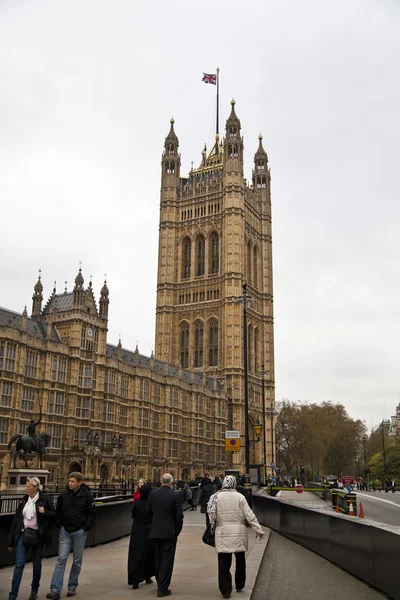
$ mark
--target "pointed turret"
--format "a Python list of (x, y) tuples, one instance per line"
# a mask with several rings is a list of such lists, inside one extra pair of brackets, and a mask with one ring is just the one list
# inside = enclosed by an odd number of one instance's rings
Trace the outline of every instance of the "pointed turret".
[(263, 136), (260, 133), (259, 138), (259, 146), (255, 154), (254, 159), (253, 178), (252, 176), (253, 183), (253, 187), (259, 189), (266, 189), (269, 179), (268, 156), (262, 145)]
[(170, 124), (170, 131), (165, 139), (164, 150), (162, 158), (162, 175), (163, 187), (177, 187), (180, 175), (180, 156), (178, 152), (179, 145), (179, 141), (174, 129), (174, 119), (171, 117)]
[(39, 270), (39, 275), (38, 280), (34, 287), (34, 293), (32, 297), (32, 317), (36, 317), (40, 316), (42, 310), (43, 294), (43, 286), (41, 280), (41, 270)]
[(75, 279), (75, 284), (73, 292), (74, 298), (74, 306), (82, 306), (84, 303), (84, 280), (81, 267), (80, 267), (77, 275)]
[(243, 140), (240, 134), (241, 125), (240, 121), (235, 112), (235, 100), (232, 98), (231, 105), (231, 113), (226, 123), (225, 149), (224, 154), (225, 169), (228, 171), (235, 171), (241, 174), (243, 173)]
[(107, 286), (107, 282), (105, 279), (102, 289), (101, 289), (99, 305), (99, 313), (101, 318), (105, 320), (109, 319), (108, 318), (109, 296), (109, 290)]
[(21, 327), (22, 330), (25, 331), (27, 327), (27, 317), (28, 319), (27, 308), (25, 304), (24, 310), (22, 314)]

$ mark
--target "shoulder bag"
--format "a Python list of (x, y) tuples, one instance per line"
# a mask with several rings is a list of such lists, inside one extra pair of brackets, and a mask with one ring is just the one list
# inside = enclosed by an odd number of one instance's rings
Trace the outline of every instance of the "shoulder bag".
[(26, 528), (22, 533), (22, 541), (25, 546), (32, 547), (36, 547), (39, 543), (39, 531), (35, 529), (30, 528)]

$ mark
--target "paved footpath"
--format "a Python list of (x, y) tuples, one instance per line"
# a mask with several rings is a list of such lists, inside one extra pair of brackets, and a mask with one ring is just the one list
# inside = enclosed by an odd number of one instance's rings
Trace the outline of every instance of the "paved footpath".
[[(172, 597), (187, 600), (219, 600), (221, 596), (218, 589), (217, 572), (217, 556), (214, 549), (202, 543), (201, 537), (205, 529), (205, 516), (198, 511), (185, 511), (183, 531), (179, 537), (173, 575), (171, 583)], [(127, 560), (129, 536), (120, 540), (92, 548), (85, 549), (81, 576), (76, 598), (84, 600), (143, 599), (157, 598), (157, 588), (155, 582), (151, 585), (141, 584), (138, 590), (133, 590), (127, 583)], [(247, 557), (247, 577), (246, 586), (241, 594), (232, 593), (232, 599), (246, 600), (250, 598), (267, 542), (269, 530), (265, 527), (266, 537), (264, 541), (256, 540), (253, 531), (249, 528), (249, 551)], [(56, 557), (43, 560), (43, 569), (40, 589), (38, 599), (43, 600), (49, 589), (49, 585), (56, 560)], [(0, 568), (0, 600), (7, 600), (14, 567)], [(29, 600), (32, 566), (28, 562), (25, 569), (18, 600)], [(68, 562), (66, 571), (68, 575), (71, 562), (71, 555)], [(66, 589), (64, 588), (62, 598), (66, 598)]]

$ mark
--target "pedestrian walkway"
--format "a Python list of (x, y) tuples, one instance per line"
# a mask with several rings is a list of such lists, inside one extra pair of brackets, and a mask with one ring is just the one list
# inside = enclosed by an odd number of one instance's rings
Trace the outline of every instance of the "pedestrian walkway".
[[(197, 510), (184, 512), (184, 527), (179, 537), (173, 575), (171, 583), (172, 597), (188, 600), (219, 600), (221, 596), (218, 589), (217, 572), (217, 556), (214, 549), (202, 543), (201, 538), (205, 528), (205, 516)], [(120, 540), (92, 548), (85, 548), (81, 578), (76, 597), (87, 600), (110, 600), (117, 599), (124, 600), (157, 598), (156, 582), (151, 585), (141, 584), (138, 590), (133, 590), (127, 583), (127, 561), (129, 538), (124, 538)], [(249, 550), (247, 556), (247, 579), (245, 589), (237, 596), (238, 600), (246, 600), (250, 598), (269, 535), (269, 530), (264, 528), (266, 535), (264, 541), (256, 540), (252, 529), (248, 529), (249, 537)], [(49, 585), (56, 561), (56, 557), (43, 560), (43, 568), (39, 600), (44, 600), (46, 594), (49, 590)], [(13, 567), (0, 569), (0, 600), (7, 599), (12, 577)], [(32, 566), (29, 562), (26, 566), (20, 590), (19, 599), (27, 600), (29, 596), (32, 571)], [(72, 555), (70, 555), (66, 572), (69, 573)], [(66, 588), (63, 589), (62, 598), (66, 597)], [(233, 592), (232, 599), (237, 595)]]

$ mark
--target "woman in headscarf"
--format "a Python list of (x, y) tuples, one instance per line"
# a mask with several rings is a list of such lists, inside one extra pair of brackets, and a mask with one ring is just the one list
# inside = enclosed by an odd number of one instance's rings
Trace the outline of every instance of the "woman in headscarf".
[(138, 588), (140, 582), (144, 581), (148, 584), (152, 583), (151, 577), (155, 574), (154, 558), (151, 541), (149, 539), (149, 535), (151, 524), (151, 517), (147, 511), (147, 506), (148, 498), (152, 489), (150, 484), (145, 484), (140, 487), (140, 498), (133, 503), (132, 514), (133, 521), (130, 540), (128, 559), (128, 583), (134, 589)]
[(255, 515), (250, 508), (244, 495), (237, 492), (236, 488), (237, 482), (234, 476), (228, 474), (223, 481), (221, 490), (210, 497), (207, 508), (211, 526), (215, 528), (215, 549), (218, 554), (218, 578), (220, 592), (224, 598), (229, 598), (232, 590), (232, 579), (230, 571), (233, 552), (236, 558), (235, 579), (236, 592), (241, 592), (245, 585), (246, 573), (245, 553), (248, 548), (248, 536), (246, 526), (246, 521), (253, 528), (258, 538), (263, 539), (264, 533)]
[(145, 483), (144, 479), (140, 478), (138, 481), (137, 489), (136, 490), (133, 497), (134, 501), (135, 502), (140, 499), (140, 489)]
[[(26, 494), (21, 500), (17, 508), (9, 535), (8, 542), (8, 550), (12, 551), (14, 547), (16, 551), (16, 564), (13, 575), (9, 600), (13, 600), (17, 598), (22, 577), (30, 546), (32, 550), (33, 575), (29, 600), (37, 600), (41, 576), (43, 548), (51, 546), (51, 521), (55, 514), (53, 503), (50, 497), (42, 492), (42, 485), (37, 477), (27, 478), (26, 489)], [(30, 534), (31, 541), (27, 540)]]

